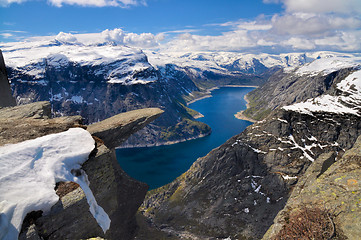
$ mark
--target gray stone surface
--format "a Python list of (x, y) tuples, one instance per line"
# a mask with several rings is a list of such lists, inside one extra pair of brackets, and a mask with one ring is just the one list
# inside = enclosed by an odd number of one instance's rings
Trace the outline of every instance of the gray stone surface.
[(30, 104), (4, 108), (0, 109), (0, 146), (6, 144), (19, 142), (43, 136), (49, 134), (62, 132), (72, 127), (77, 127), (81, 126), (82, 119), (80, 116), (60, 117), (51, 119), (51, 111), (49, 102), (38, 102)]
[(103, 140), (106, 146), (111, 149), (117, 147), (128, 138), (131, 134), (136, 132), (160, 116), (164, 112), (158, 108), (148, 108), (146, 109), (135, 110), (119, 114), (110, 118), (104, 120), (100, 122), (89, 125), (87, 129), (92, 135), (98, 137)]
[(37, 119), (46, 119), (51, 118), (51, 106), (50, 102), (44, 101), (40, 102), (38, 102), (26, 104), (8, 108), (4, 108), (0, 109), (0, 119), (11, 119), (9, 118), (16, 119), (30, 118)]
[(272, 225), (263, 238), (265, 240), (270, 239), (274, 239), (277, 234), (287, 222), (285, 220), (289, 215), (303, 207), (324, 209), (333, 217), (333, 221), (335, 225), (336, 233), (343, 235), (347, 239), (358, 239), (361, 235), (361, 167), (361, 135), (354, 146), (344, 154), (342, 158), (337, 161), (327, 168), (322, 168), (327, 161), (335, 159), (335, 153), (322, 154), (308, 169), (297, 184), (292, 193), (284, 209), (279, 212)]

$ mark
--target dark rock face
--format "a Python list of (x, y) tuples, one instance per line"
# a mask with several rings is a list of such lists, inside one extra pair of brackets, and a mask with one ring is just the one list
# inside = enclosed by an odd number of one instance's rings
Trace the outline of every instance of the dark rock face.
[(261, 238), (271, 224), (278, 211), (282, 209), (287, 199), (288, 194), (298, 177), (302, 175), (310, 164), (322, 153), (326, 151), (340, 152), (344, 149), (350, 148), (361, 131), (360, 119), (355, 116), (338, 116), (320, 115), (315, 117), (283, 111), (278, 111), (261, 123), (257, 123), (249, 127), (241, 134), (232, 138), (224, 144), (211, 152), (206, 156), (197, 160), (193, 165), (190, 170), (170, 184), (149, 193), (143, 205), (144, 215), (150, 218), (156, 226), (166, 226), (179, 232), (188, 231), (199, 236), (225, 238), (229, 236), (236, 239), (249, 238)]
[(299, 76), (293, 72), (289, 73), (286, 73), (282, 70), (280, 70), (270, 77), (265, 84), (246, 95), (252, 106), (243, 112), (248, 117), (258, 120), (260, 120), (267, 116), (273, 110), (280, 106), (285, 106), (319, 96), (325, 93), (335, 91), (334, 87), (336, 83), (343, 79), (355, 69), (349, 68), (351, 69), (343, 69), (326, 75), (304, 76)]
[[(151, 191), (147, 196), (142, 208), (143, 215), (149, 218), (155, 228), (165, 232), (169, 232), (176, 236), (181, 236), (188, 233), (201, 238), (210, 238), (261, 239), (279, 211), (283, 208), (294, 185), (307, 169), (322, 153), (330, 152), (340, 157), (346, 150), (351, 148), (361, 133), (361, 121), (358, 115), (345, 113), (341, 114), (326, 112), (314, 112), (307, 114), (295, 111), (287, 111), (279, 107), (266, 118), (250, 126), (242, 133), (230, 139), (226, 143), (212, 151), (206, 156), (197, 160), (189, 170), (173, 182), (161, 188)], [(351, 71), (345, 70), (334, 73), (328, 87), (323, 90), (329, 93), (336, 92), (335, 85), (343, 75), (343, 79)], [(310, 93), (303, 93), (299, 96), (313, 96), (314, 87)], [(326, 171), (328, 163), (324, 163), (319, 173)], [(288, 88), (291, 93), (299, 89)], [(307, 81), (307, 79), (299, 79), (298, 81)], [(279, 101), (280, 106), (286, 102)], [(276, 90), (269, 88), (271, 93)], [(284, 97), (289, 96), (285, 91)]]
[(103, 145), (97, 148), (97, 153), (91, 157), (82, 167), (87, 174), (90, 182), (90, 187), (98, 203), (110, 217), (111, 221), (110, 229), (104, 234), (102, 230), (89, 211), (89, 207), (84, 194), (80, 187), (65, 196), (52, 208), (51, 212), (36, 221), (36, 226), (39, 230), (39, 235), (47, 239), (85, 239), (97, 236), (101, 236), (107, 239), (132, 239), (137, 228), (135, 217), (138, 208), (141, 204), (147, 191), (148, 186), (130, 178), (119, 166), (116, 159), (114, 150), (110, 150)]
[(7, 76), (6, 68), (3, 56), (1, 50), (0, 51), (0, 108), (2, 107), (6, 107), (15, 106), (16, 104), (15, 100), (12, 96), (12, 95), (9, 82)]
[[(108, 66), (81, 66), (77, 63), (71, 62), (67, 62), (66, 66), (58, 67), (46, 64), (36, 67), (44, 71), (43, 77), (34, 79), (34, 76), (29, 75), (22, 69), (8, 69), (9, 77), (12, 81), (12, 86), (14, 94), (17, 98), (18, 104), (22, 104), (37, 101), (50, 101), (55, 116), (70, 115), (81, 115), (84, 119), (85, 124), (95, 123), (123, 112), (144, 108), (158, 107), (164, 110), (164, 114), (145, 130), (146, 136), (146, 141), (139, 141), (140, 138), (134, 138), (133, 142), (128, 142), (129, 145), (141, 145), (148, 143), (162, 142), (161, 131), (167, 131), (168, 127), (173, 126), (185, 119), (196, 122), (187, 112), (179, 102), (186, 104), (181, 96), (187, 95), (191, 92), (199, 90), (192, 80), (183, 72), (175, 69), (170, 69), (165, 72), (163, 77), (160, 71), (156, 70), (152, 67), (136, 74), (133, 78), (150, 79), (156, 79), (156, 81), (145, 84), (135, 84), (127, 85), (115, 83), (109, 83), (105, 77), (107, 73), (107, 69), (111, 69), (113, 65), (123, 65), (128, 63), (116, 62), (112, 63)], [(207, 133), (198, 129), (192, 137)], [(149, 64), (145, 56), (138, 61)]]

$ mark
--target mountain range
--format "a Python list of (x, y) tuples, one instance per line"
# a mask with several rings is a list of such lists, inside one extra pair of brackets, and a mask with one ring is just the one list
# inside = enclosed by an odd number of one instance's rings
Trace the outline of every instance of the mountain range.
[[(246, 95), (249, 107), (242, 114), (256, 122), (203, 157), (196, 160), (189, 170), (167, 185), (148, 192), (137, 214), (134, 213), (145, 195), (145, 185), (133, 190), (125, 183), (128, 195), (137, 196), (137, 203), (116, 198), (120, 207), (132, 206), (132, 211), (126, 213), (130, 228), (121, 227), (127, 239), (262, 239), (280, 239), (297, 224), (297, 220), (311, 212), (318, 217), (324, 216), (328, 230), (326, 239), (356, 239), (360, 234), (360, 161), (361, 109), (361, 58), (359, 54), (350, 54), (329, 52), (295, 53), (274, 55), (219, 52), (206, 52), (192, 53), (143, 50), (119, 45), (113, 42), (89, 43), (57, 38), (38, 41), (1, 44), (12, 90), (18, 105), (43, 100), (50, 100), (53, 116), (81, 115), (86, 123), (96, 123), (119, 113), (146, 107), (157, 107), (165, 111), (158, 119), (128, 139), (123, 147), (166, 144), (207, 135), (212, 131), (208, 126), (195, 120), (197, 112), (187, 107), (187, 103), (210, 94), (209, 89), (229, 85), (256, 85), (260, 87)], [(40, 217), (34, 225), (41, 230), (39, 234), (50, 239), (67, 235), (72, 227), (80, 228), (87, 222), (77, 223), (66, 221), (67, 211), (54, 208), (51, 216)], [(105, 203), (109, 193), (100, 186), (115, 180), (128, 179), (125, 173), (112, 165), (98, 166), (94, 161), (88, 173), (90, 181), (94, 178), (97, 183), (94, 196), (100, 198)], [(112, 232), (106, 235), (97, 230), (96, 236), (105, 237), (120, 236), (116, 225), (111, 226)], [(314, 225), (322, 220), (307, 218), (308, 224)], [(109, 205), (109, 211), (119, 213), (118, 208)], [(111, 172), (116, 175), (109, 180), (104, 176)], [(116, 188), (114, 192), (120, 196), (123, 190)], [(102, 140), (106, 135), (97, 140), (102, 147)], [(296, 212), (296, 224), (292, 219)], [(76, 202), (70, 209), (76, 209)], [(100, 125), (107, 125), (105, 120)]]
[(211, 88), (228, 85), (261, 85), (275, 72), (280, 69), (291, 70), (319, 58), (340, 57), (353, 59), (357, 57), (353, 54), (345, 54), (329, 52), (295, 53), (274, 55), (268, 54), (252, 54), (221, 52), (201, 52), (197, 53), (171, 52), (163, 52), (139, 49), (122, 45), (109, 41), (90, 42), (86, 39), (76, 39), (59, 35), (53, 38), (15, 43), (3, 43), (0, 47), (3, 50), (13, 94), (16, 98), (17, 104), (23, 104), (38, 101), (51, 101), (54, 116), (73, 115), (81, 115), (86, 123), (94, 123), (122, 112), (147, 107), (159, 107), (166, 112), (157, 120), (128, 140), (123, 146), (147, 146), (171, 143), (195, 138), (209, 134), (211, 130), (208, 126), (193, 119), (197, 114), (186, 107), (189, 101), (208, 95)]

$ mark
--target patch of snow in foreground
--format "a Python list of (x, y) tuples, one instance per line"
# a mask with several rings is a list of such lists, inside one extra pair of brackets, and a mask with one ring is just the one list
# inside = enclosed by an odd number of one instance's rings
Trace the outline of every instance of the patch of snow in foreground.
[(94, 141), (90, 134), (86, 130), (79, 128), (72, 128), (65, 132), (49, 135), (32, 140), (25, 141), (17, 144), (13, 144), (0, 147), (0, 239), (4, 239), (8, 240), (17, 239), (23, 220), (28, 212), (41, 210), (47, 212), (59, 199), (54, 190), (56, 182), (63, 181), (72, 181), (78, 183), (85, 193), (92, 214), (102, 228), (104, 232), (108, 230), (110, 225), (110, 219), (103, 209), (97, 205), (96, 201), (88, 185), (87, 177), (85, 173), (77, 177), (71, 173), (73, 169), (80, 169), (82, 163), (88, 159), (90, 153), (94, 148)]

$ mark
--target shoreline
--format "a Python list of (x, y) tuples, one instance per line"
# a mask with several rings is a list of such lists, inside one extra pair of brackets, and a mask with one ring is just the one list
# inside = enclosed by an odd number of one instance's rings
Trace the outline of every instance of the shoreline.
[(184, 139), (171, 141), (164, 142), (152, 144), (146, 145), (141, 145), (137, 146), (129, 145), (116, 147), (115, 149), (120, 149), (137, 148), (142, 148), (153, 147), (166, 146), (171, 145), (188, 141), (193, 140), (194, 140), (208, 136), (213, 132), (211, 130), (209, 133), (205, 134), (200, 134), (196, 136)]
[(188, 102), (187, 103), (187, 107), (188, 105), (203, 99), (212, 97), (211, 92), (214, 90), (219, 89), (223, 87), (245, 87), (250, 88), (248, 87), (257, 88), (260, 86), (252, 85), (222, 85), (224, 86), (213, 87), (211, 88), (206, 90), (205, 95), (192, 100)]
[(238, 112), (235, 114), (234, 115), (237, 119), (244, 120), (254, 123), (258, 122), (257, 121), (248, 117), (243, 114), (244, 111), (250, 107), (249, 101), (247, 97), (247, 94), (246, 96), (245, 94), (244, 99), (246, 102), (246, 109)]

